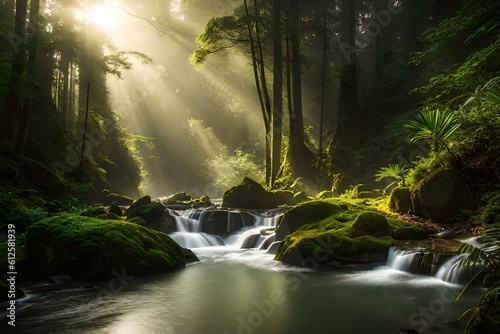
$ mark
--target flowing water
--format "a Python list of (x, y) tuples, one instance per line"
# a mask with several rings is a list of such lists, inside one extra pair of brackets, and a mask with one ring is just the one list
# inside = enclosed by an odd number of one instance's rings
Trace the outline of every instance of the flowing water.
[[(273, 260), (274, 256), (261, 247), (262, 243), (254, 238), (253, 249), (238, 249), (254, 232), (247, 228), (225, 239), (216, 235), (217, 245), (222, 241), (227, 245), (192, 248), (201, 261), (176, 271), (160, 275), (144, 277), (131, 277), (126, 274), (126, 268), (116, 270), (115, 278), (105, 282), (80, 282), (68, 281), (56, 288), (31, 288), (32, 293), (26, 298), (17, 302), (16, 329), (2, 325), (0, 333), (52, 333), (83, 334), (87, 333), (148, 334), (176, 333), (183, 334), (275, 334), (288, 333), (304, 334), (395, 333), (403, 327), (412, 327), (423, 333), (463, 333), (463, 325), (455, 321), (477, 298), (482, 289), (477, 289), (465, 295), (457, 305), (452, 302), (461, 289), (460, 285), (452, 284), (433, 277), (418, 275), (383, 266), (371, 271), (348, 271), (316, 272), (289, 267)], [(257, 223), (259, 229), (269, 223), (269, 219), (265, 224)], [(263, 239), (269, 239), (269, 235), (261, 235)], [(186, 231), (178, 233), (196, 233)]]

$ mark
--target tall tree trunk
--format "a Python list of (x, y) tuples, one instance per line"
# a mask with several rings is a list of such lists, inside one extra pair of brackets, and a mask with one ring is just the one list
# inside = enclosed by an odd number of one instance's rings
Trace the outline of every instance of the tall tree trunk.
[[(341, 72), (340, 89), (339, 106), (337, 122), (332, 143), (333, 149), (332, 162), (334, 167), (339, 173), (348, 170), (352, 165), (349, 159), (350, 155), (347, 153), (350, 146), (355, 146), (361, 138), (357, 128), (359, 113), (357, 87), (357, 60), (355, 43), (356, 23), (356, 14), (355, 1), (347, 0), (343, 0), (342, 17), (342, 41), (341, 46), (344, 45), (343, 53), (345, 62)], [(350, 53), (345, 52), (346, 48), (350, 48)]]
[(70, 63), (69, 88), (69, 103), (68, 112), (69, 112), (68, 116), (69, 130), (73, 130), (74, 126), (75, 116), (76, 111), (75, 108), (75, 93), (76, 95), (75, 88), (76, 81), (75, 76), (75, 65), (73, 61), (70, 62)]
[(325, 103), (325, 99), (327, 79), (327, 58), (329, 46), (329, 42), (327, 28), (327, 4), (325, 1), (323, 9), (324, 10), (323, 23), (323, 43), (322, 72), (321, 95), (320, 117), (319, 136), (319, 144), (318, 151), (320, 157), (323, 152), (323, 135), (324, 123)]
[(27, 0), (16, 0), (16, 8), (14, 34), (11, 39), (11, 45), (13, 49), (12, 56), (12, 70), (9, 87), (9, 94), (7, 102), (2, 110), (0, 132), (0, 138), (8, 143), (8, 150), (13, 153), (18, 147), (19, 135), (24, 132), (22, 128), (23, 120), (23, 111), (24, 99), (21, 93), (21, 77), (25, 75), (26, 53), (25, 55), (26, 33)]
[[(40, 0), (30, 0), (30, 8), (29, 12), (30, 16), (28, 28), (28, 37), (30, 41), (28, 45), (28, 77), (31, 79), (30, 82), (39, 82), (36, 73), (36, 64), (38, 47), (39, 25)], [(24, 129), (22, 148), (22, 151), (24, 151), (28, 137), (32, 113), (33, 97), (38, 95), (38, 85), (34, 87), (29, 88), (34, 91), (28, 97), (23, 119), (24, 123), (23, 127)]]
[(302, 103), (301, 67), (299, 26), (300, 22), (299, 9), (299, 0), (291, 0), (290, 5), (290, 21), (291, 25), (290, 30), (290, 38), (292, 50), (292, 83), (293, 103), (292, 116), (290, 120), (290, 153), (295, 157), (301, 153), (304, 145), (304, 129)]
[(270, 184), (273, 187), (280, 169), (281, 161), (282, 135), (282, 119), (283, 115), (282, 92), (283, 83), (282, 74), (282, 42), (281, 19), (281, 0), (273, 0), (273, 32), (274, 54), (274, 59), (273, 88), (273, 92), (272, 135), (272, 170)]
[(61, 82), (62, 86), (60, 110), (62, 118), (62, 123), (64, 130), (68, 131), (69, 127), (69, 86), (69, 66), (70, 62), (66, 54), (63, 52), (61, 55), (61, 68), (62, 78)]
[(261, 83), (262, 81), (259, 72), (258, 50), (259, 46), (257, 41), (257, 47), (254, 37), (252, 22), (249, 8), (247, 0), (244, 0), (245, 13), (249, 39), (250, 43), (252, 62), (253, 72), (260, 104), (266, 134), (265, 139), (265, 157), (266, 179), (266, 183), (271, 177), (271, 167), (272, 163), (271, 156), (271, 147), (269, 135), (271, 131), (271, 126), (270, 113), (268, 107), (268, 100), (266, 103), (265, 95), (267, 95), (267, 86), (262, 87)]

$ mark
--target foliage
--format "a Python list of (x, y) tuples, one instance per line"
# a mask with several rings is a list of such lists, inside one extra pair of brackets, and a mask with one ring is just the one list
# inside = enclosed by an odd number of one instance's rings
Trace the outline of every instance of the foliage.
[(152, 63), (152, 58), (143, 53), (135, 51), (116, 51), (108, 55), (102, 56), (102, 70), (106, 73), (114, 75), (121, 79), (123, 70), (129, 70), (132, 68), (133, 64), (129, 59), (130, 56), (134, 57), (140, 61), (143, 65)]
[[(475, 266), (480, 268), (477, 272), (456, 298), (456, 300), (460, 299), (463, 294), (472, 286), (477, 285), (482, 285), (486, 278), (491, 282), (497, 282), (500, 278), (500, 228), (497, 227), (486, 231), (483, 236), (479, 239), (480, 244), (477, 246), (466, 243), (462, 243), (459, 249), (460, 254), (470, 254), (459, 262), (461, 266)], [(469, 327), (478, 315), (478, 303), (476, 306), (470, 309), (463, 314), (462, 317), (469, 317), (468, 322)]]
[(447, 143), (459, 126), (456, 113), (449, 110), (433, 109), (423, 109), (415, 118), (415, 119), (408, 122), (405, 127), (411, 131), (409, 138), (410, 142), (415, 142), (419, 140), (423, 140), (427, 141), (432, 145), (434, 150), (438, 151), (442, 145), (449, 151)]
[(246, 23), (241, 16), (232, 15), (232, 16), (219, 17), (210, 19), (205, 28), (204, 32), (198, 35), (196, 38), (197, 49), (193, 51), (192, 55), (190, 57), (190, 62), (195, 65), (200, 65), (204, 63), (209, 55), (215, 53), (232, 48), (239, 43), (247, 41), (248, 37), (244, 37), (246, 27)]
[(499, 85), (500, 81), (500, 77), (495, 77), (482, 86), (479, 86), (476, 90), (473, 96), (472, 96), (462, 105), (461, 109), (462, 109), (469, 105), (471, 102), (479, 100), (492, 103), (497, 105), (500, 104), (500, 89)]
[(241, 149), (236, 149), (233, 155), (225, 155), (221, 154), (211, 159), (207, 160), (205, 164), (209, 171), (210, 176), (213, 178), (215, 186), (220, 190), (223, 191), (239, 184), (242, 178), (246, 176), (253, 179), (261, 179), (264, 175), (264, 171), (253, 161), (254, 157), (252, 154), (243, 152)]
[(390, 187), (396, 183), (400, 186), (404, 187), (406, 186), (405, 179), (406, 181), (406, 176), (408, 172), (408, 168), (404, 165), (396, 164), (390, 164), (386, 167), (383, 167), (375, 174), (377, 182), (385, 178), (391, 178), (396, 180), (388, 186), (386, 188)]
[(412, 61), (416, 64), (420, 64), (427, 59), (432, 59), (442, 55), (452, 41), (459, 38), (465, 34), (469, 36), (463, 41), (467, 44), (471, 40), (490, 33), (496, 29), (500, 4), (496, 1), (481, 1), (467, 0), (458, 12), (452, 16), (443, 20), (433, 27), (428, 30), (422, 35), (422, 39), (426, 46), (425, 50), (414, 53)]
[(47, 217), (48, 213), (40, 207), (31, 205), (25, 205), (11, 193), (0, 191), (0, 213), (1, 221), (0, 228), (4, 228), (9, 224), (14, 224), (16, 227), (16, 231), (21, 232), (27, 229), (30, 225)]

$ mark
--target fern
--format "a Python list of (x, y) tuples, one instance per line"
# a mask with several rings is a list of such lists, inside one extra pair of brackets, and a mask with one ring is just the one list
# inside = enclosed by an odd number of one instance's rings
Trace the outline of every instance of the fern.
[[(482, 269), (478, 271), (468, 283), (464, 287), (456, 298), (455, 302), (458, 301), (469, 288), (483, 283), (487, 278), (491, 281), (497, 281), (500, 277), (500, 228), (495, 228), (486, 231), (484, 235), (480, 240), (480, 245), (476, 246), (471, 244), (464, 243), (460, 246), (458, 251), (463, 254), (468, 254), (470, 255), (460, 260), (459, 265), (462, 266), (473, 266), (482, 265)], [(478, 315), (478, 303), (476, 305), (464, 312), (460, 317), (460, 319), (467, 318), (468, 316), (467, 327)]]

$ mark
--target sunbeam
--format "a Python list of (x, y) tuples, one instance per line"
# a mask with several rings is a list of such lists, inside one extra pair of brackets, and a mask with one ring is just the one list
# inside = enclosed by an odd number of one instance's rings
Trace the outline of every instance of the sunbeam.
[[(139, 51), (145, 53), (153, 58), (153, 64), (145, 65), (135, 62), (132, 70), (124, 73), (122, 81), (112, 77), (108, 80), (113, 109), (122, 114), (129, 128), (139, 134), (156, 138), (156, 152), (147, 152), (145, 164), (150, 174), (147, 184), (147, 193), (158, 196), (182, 190), (197, 196), (203, 194), (218, 196), (222, 195), (213, 191), (212, 180), (207, 179), (203, 170), (205, 161), (215, 157), (221, 151), (213, 148), (216, 144), (214, 139), (206, 138), (202, 140), (190, 136), (190, 120), (202, 120), (205, 127), (213, 128), (230, 153), (238, 148), (248, 148), (263, 147), (262, 120), (255, 89), (252, 85), (252, 70), (244, 56), (237, 56), (237, 52), (230, 58), (214, 57), (202, 69), (196, 69), (190, 64), (188, 59), (195, 46), (194, 40), (206, 21), (216, 13), (200, 13), (198, 17), (191, 17), (187, 20), (177, 20), (176, 24), (160, 25), (162, 18), (155, 18), (154, 24), (157, 29), (172, 29), (160, 36), (150, 23), (121, 11), (119, 28), (110, 34), (114, 43), (119, 49)], [(171, 14), (180, 18), (185, 8), (179, 4), (170, 8)], [(151, 154), (157, 156), (159, 161), (147, 158)], [(182, 27), (183, 34), (177, 34), (178, 27)]]

